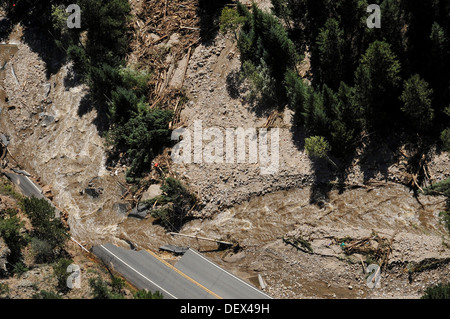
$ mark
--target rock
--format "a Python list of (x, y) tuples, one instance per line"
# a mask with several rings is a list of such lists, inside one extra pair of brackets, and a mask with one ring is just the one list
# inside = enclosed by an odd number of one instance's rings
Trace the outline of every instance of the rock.
[(146, 200), (151, 199), (162, 194), (162, 192), (160, 186), (162, 185), (158, 184), (152, 184), (142, 195), (141, 201), (145, 201)]
[(19, 281), (18, 285), (17, 283), (17, 288), (30, 288), (34, 286), (34, 283), (27, 279), (22, 279), (24, 280)]
[(43, 94), (45, 100), (49, 95), (51, 90), (51, 84), (49, 83), (45, 83), (43, 86)]
[(10, 142), (9, 136), (3, 135), (5, 134), (0, 134), (0, 141), (4, 146), (8, 146), (8, 145)]
[(39, 116), (42, 120), (42, 126), (45, 127), (49, 124), (50, 124), (55, 121), (55, 117), (51, 115), (47, 114), (43, 112), (42, 111), (39, 115)]
[(161, 37), (158, 35), (154, 33), (150, 33), (149, 35), (152, 40), (152, 42), (154, 42), (158, 41)]
[(8, 256), (11, 252), (2, 239), (0, 237), (0, 273), (5, 272), (7, 272), (7, 267), (6, 269), (7, 262), (7, 258)]
[(148, 211), (151, 207), (151, 205), (148, 205), (140, 203), (129, 213), (128, 217), (132, 217), (142, 219), (146, 218)]
[(98, 188), (88, 187), (83, 190), (83, 193), (88, 195), (89, 197), (93, 198), (97, 198), (102, 194), (103, 190), (102, 188)]
[(170, 37), (166, 45), (167, 47), (171, 47), (179, 43), (180, 41), (180, 35), (177, 33), (173, 33)]
[(117, 214), (121, 215), (125, 215), (129, 208), (129, 203), (123, 202), (118, 202), (113, 204), (113, 210), (116, 211)]
[(42, 192), (44, 195), (46, 197), (51, 200), (53, 199), (53, 195), (52, 190), (50, 185), (46, 185), (42, 187)]

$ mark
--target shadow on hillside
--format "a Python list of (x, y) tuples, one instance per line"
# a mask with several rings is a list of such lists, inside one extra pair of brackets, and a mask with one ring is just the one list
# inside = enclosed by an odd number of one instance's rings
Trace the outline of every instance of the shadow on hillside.
[(52, 75), (56, 74), (60, 69), (67, 61), (66, 54), (63, 49), (59, 48), (56, 43), (50, 32), (43, 27), (33, 27), (29, 25), (24, 29), (23, 34), (22, 41), (28, 45), (32, 51), (37, 53), (41, 59), (45, 62), (47, 73), (46, 71), (47, 80)]
[(8, 38), (13, 28), (13, 24), (7, 18), (3, 17), (0, 16), (0, 42), (6, 41)]
[(200, 36), (204, 45), (213, 45), (212, 41), (216, 36), (219, 30), (219, 20), (223, 7), (227, 4), (231, 2), (227, 0), (199, 0), (199, 4), (197, 9), (197, 13), (200, 18)]
[(110, 124), (106, 115), (107, 113), (107, 106), (104, 104), (95, 104), (95, 101), (93, 101), (91, 93), (87, 93), (89, 94), (84, 95), (80, 102), (77, 112), (78, 116), (82, 117), (94, 109), (97, 111), (97, 115), (93, 122), (97, 129), (100, 135), (104, 135), (108, 130)]
[(229, 95), (232, 99), (236, 99), (240, 98), (242, 93), (241, 86), (242, 82), (243, 82), (241, 78), (240, 71), (238, 70), (233, 70), (227, 75), (226, 80), (226, 88)]
[[(373, 179), (382, 180), (387, 180), (389, 176), (389, 168), (399, 161), (399, 154), (398, 149), (405, 141), (409, 142), (410, 148), (419, 154), (410, 160), (409, 163), (414, 165), (414, 161), (423, 154), (429, 151), (429, 148), (421, 150), (417, 150), (418, 144), (412, 140), (408, 141), (405, 137), (399, 137), (392, 135), (388, 136), (371, 136), (370, 140), (367, 138), (364, 145), (358, 145), (360, 149), (358, 152), (347, 153), (345, 157), (336, 157), (330, 154), (331, 160), (336, 163), (337, 168), (325, 159), (311, 159), (312, 170), (314, 175), (314, 181), (311, 189), (310, 204), (319, 204), (328, 200), (328, 193), (333, 189), (337, 190), (342, 193), (353, 183), (366, 183)], [(298, 121), (294, 115), (291, 131), (293, 142), (298, 151), (304, 151), (305, 143), (305, 139), (309, 136), (303, 126), (295, 125)], [(362, 181), (354, 180), (348, 176), (355, 172), (355, 168), (362, 173)], [(358, 163), (357, 168), (354, 166), (356, 159)]]

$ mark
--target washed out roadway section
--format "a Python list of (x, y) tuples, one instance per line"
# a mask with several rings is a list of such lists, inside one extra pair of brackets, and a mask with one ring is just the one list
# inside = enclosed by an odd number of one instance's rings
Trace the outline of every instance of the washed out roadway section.
[(151, 251), (142, 250), (138, 251), (122, 248), (109, 243), (102, 245), (94, 246), (91, 251), (105, 263), (123, 276), (138, 289), (146, 289), (153, 292), (160, 291), (166, 299), (265, 299), (272, 298), (255, 287), (221, 268), (193, 249), (189, 249), (180, 260), (173, 266)]
[(108, 265), (112, 265), (116, 271), (122, 275), (131, 283), (139, 289), (146, 289), (153, 292), (158, 291), (162, 293), (165, 299), (215, 299), (221, 297), (213, 293), (196, 282), (156, 256), (144, 250), (136, 251), (126, 249), (109, 244), (93, 246), (92, 252), (101, 259)]
[(176, 268), (208, 289), (216, 293), (226, 299), (266, 299), (272, 298), (255, 287), (223, 269), (203, 256), (198, 252), (193, 249), (189, 249), (175, 266)]

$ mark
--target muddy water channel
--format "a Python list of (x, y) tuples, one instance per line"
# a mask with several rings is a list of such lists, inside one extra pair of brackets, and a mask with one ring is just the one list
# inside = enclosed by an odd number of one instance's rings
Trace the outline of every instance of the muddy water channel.
[[(336, 190), (329, 192), (328, 199), (321, 201), (319, 205), (310, 203), (311, 187), (278, 192), (251, 199), (244, 203), (217, 213), (213, 219), (189, 221), (184, 227), (182, 233), (226, 240), (237, 240), (243, 247), (256, 246), (262, 246), (278, 239), (299, 226), (305, 224), (315, 227), (328, 227), (332, 229), (353, 228), (381, 230), (387, 230), (391, 232), (410, 232), (419, 234), (423, 232), (434, 232), (438, 235), (442, 230), (439, 222), (438, 213), (444, 209), (444, 203), (442, 198), (430, 197), (420, 197), (420, 203), (415, 199), (405, 186), (393, 184), (388, 184), (384, 186), (350, 189), (340, 193)], [(179, 237), (173, 239), (162, 235), (157, 226), (152, 226), (150, 221), (129, 220), (123, 223), (120, 232), (123, 236), (127, 236), (130, 240), (154, 247), (168, 240), (176, 244), (196, 244), (194, 240), (188, 239), (184, 240)]]
[[(200, 251), (226, 269), (258, 286), (258, 275), (262, 275), (269, 287), (267, 292), (275, 298), (332, 298), (403, 297), (416, 298), (420, 287), (408, 285), (407, 275), (401, 271), (391, 275), (383, 274), (386, 279), (382, 290), (372, 291), (365, 284), (359, 257), (344, 255), (340, 246), (330, 238), (363, 238), (375, 232), (386, 238), (395, 238), (389, 261), (398, 263), (419, 262), (427, 258), (449, 258), (449, 252), (442, 243), (445, 231), (440, 223), (438, 215), (445, 205), (443, 198), (419, 196), (420, 204), (405, 186), (394, 184), (379, 186), (349, 189), (341, 193), (336, 190), (329, 191), (327, 199), (317, 204), (310, 204), (311, 187), (277, 192), (253, 198), (246, 202), (218, 213), (211, 219), (190, 221), (183, 228), (181, 233), (238, 242), (240, 251), (217, 250), (218, 245), (206, 241), (167, 235), (159, 226), (152, 225), (150, 220), (127, 219), (117, 229), (117, 236), (156, 250), (160, 245), (169, 244), (192, 247)], [(314, 250), (314, 255), (302, 252), (283, 242), (282, 237), (291, 234), (299, 234), (308, 241)]]

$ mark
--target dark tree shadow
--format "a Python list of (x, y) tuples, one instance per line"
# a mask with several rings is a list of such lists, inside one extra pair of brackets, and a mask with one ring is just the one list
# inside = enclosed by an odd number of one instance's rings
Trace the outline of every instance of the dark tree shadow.
[(82, 117), (93, 110), (94, 108), (93, 104), (91, 101), (91, 95), (92, 94), (88, 93), (81, 99), (77, 112), (78, 117)]
[(227, 75), (226, 82), (226, 88), (229, 95), (232, 99), (236, 99), (240, 98), (242, 93), (241, 86), (243, 81), (240, 74), (239, 70), (233, 70)]
[(401, 144), (400, 138), (393, 133), (392, 133), (388, 139), (386, 136), (376, 135), (372, 136), (368, 142), (366, 147), (360, 158), (359, 165), (363, 173), (363, 179), (365, 183), (374, 178), (380, 174), (386, 181), (389, 175), (388, 168), (399, 160), (397, 150)]
[(46, 71), (47, 80), (52, 75), (56, 74), (60, 69), (67, 61), (66, 54), (64, 50), (57, 45), (56, 40), (52, 37), (51, 33), (47, 30), (45, 26), (33, 26), (31, 24), (24, 28), (23, 34), (22, 41), (28, 45), (32, 51), (37, 53), (41, 59), (45, 62), (47, 73)]
[[(319, 207), (328, 201), (329, 196), (328, 195), (332, 189), (332, 185), (330, 182), (333, 178), (334, 175), (333, 170), (330, 166), (331, 164), (324, 159), (316, 159), (312, 158), (311, 163), (314, 176), (314, 180), (311, 187), (310, 200), (310, 204), (318, 205)], [(292, 139), (295, 146), (298, 151), (304, 151), (305, 145), (305, 139), (308, 135), (304, 126), (297, 124), (301, 122), (299, 116), (295, 111), (291, 123), (290, 131), (292, 135)]]
[(10, 20), (5, 17), (1, 17), (0, 15), (0, 42), (6, 41), (8, 38), (12, 30), (13, 26), (13, 25), (10, 21)]
[(72, 64), (72, 67), (69, 67), (66, 75), (64, 79), (64, 85), (66, 89), (66, 91), (69, 91), (70, 89), (83, 84), (83, 79), (81, 75), (77, 73)]
[(108, 131), (110, 127), (110, 123), (107, 116), (106, 117), (107, 111), (107, 106), (104, 104), (96, 103), (93, 99), (93, 95), (89, 92), (88, 94), (84, 95), (80, 102), (77, 113), (79, 117), (82, 117), (90, 112), (95, 109), (97, 111), (97, 115), (93, 122), (97, 129), (100, 135), (102, 136)]
[(197, 9), (197, 13), (200, 18), (200, 36), (204, 45), (213, 45), (212, 41), (216, 36), (219, 30), (219, 19), (223, 8), (227, 3), (231, 3), (227, 0), (200, 0)]
[(280, 111), (283, 109), (278, 105), (282, 105), (282, 104), (269, 97), (263, 96), (259, 97), (255, 97), (257, 98), (250, 97), (246, 97), (245, 100), (248, 104), (249, 108), (249, 110), (259, 117), (269, 117), (272, 112), (277, 110)]
[(307, 133), (305, 128), (306, 127), (296, 124), (300, 122), (298, 112), (294, 112), (294, 114), (292, 120), (290, 129), (292, 136), (293, 142), (296, 147), (297, 150), (300, 151), (304, 150), (305, 144), (305, 138), (307, 137)]
[[(67, 61), (65, 49), (62, 45), (58, 45), (59, 42), (52, 33), (53, 26), (51, 21), (52, 7), (52, 1), (48, 0), (37, 1), (27, 0), (17, 2), (12, 8), (14, 1), (10, 1), (6, 8), (8, 22), (13, 26), (19, 24), (22, 26), (22, 36), (21, 41), (29, 46), (32, 51), (38, 54), (41, 59), (46, 63), (46, 74), (47, 80), (52, 75), (56, 74)], [(63, 0), (63, 4), (69, 1)]]
[[(329, 199), (329, 192), (334, 188), (330, 181), (331, 174), (325, 175), (318, 172), (323, 171), (324, 164), (322, 161), (313, 162), (315, 174), (314, 175), (315, 180), (311, 187), (310, 197), (309, 202), (310, 204), (319, 206), (321, 208)], [(319, 170), (318, 167), (322, 167)]]

